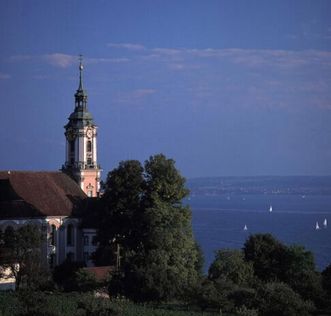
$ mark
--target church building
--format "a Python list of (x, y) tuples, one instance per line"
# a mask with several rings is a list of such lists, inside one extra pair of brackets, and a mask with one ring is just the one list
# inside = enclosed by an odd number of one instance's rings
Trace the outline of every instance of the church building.
[(87, 92), (83, 88), (83, 64), (80, 60), (79, 71), (79, 83), (78, 88), (74, 96), (75, 100), (74, 109), (68, 118), (68, 122), (65, 126), (65, 136), (66, 140), (65, 161), (61, 171), (48, 172), (20, 171), (5, 170), (0, 172), (0, 229), (3, 233), (10, 229), (16, 229), (22, 225), (33, 224), (40, 226), (41, 230), (45, 235), (45, 243), (42, 250), (43, 255), (51, 267), (60, 264), (67, 259), (73, 261), (84, 261), (87, 266), (92, 266), (91, 254), (96, 250), (96, 229), (82, 224), (82, 215), (92, 209), (100, 191), (100, 176), (101, 170), (97, 160), (97, 129), (87, 105)]

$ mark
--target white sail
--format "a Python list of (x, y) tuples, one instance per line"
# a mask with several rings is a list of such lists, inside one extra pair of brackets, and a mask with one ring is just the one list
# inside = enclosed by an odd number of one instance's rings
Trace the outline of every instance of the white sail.
[(270, 206), (269, 211), (270, 212), (272, 212), (273, 209), (272, 206)]
[(246, 223), (243, 229), (244, 230), (246, 231), (248, 229)]
[(327, 226), (327, 219), (325, 217), (323, 224), (324, 228), (328, 227)]
[(315, 229), (318, 230), (320, 229), (318, 222), (316, 222), (316, 224)]

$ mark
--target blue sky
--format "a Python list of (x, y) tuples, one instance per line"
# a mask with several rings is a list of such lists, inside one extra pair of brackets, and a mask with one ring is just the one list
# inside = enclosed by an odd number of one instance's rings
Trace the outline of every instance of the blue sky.
[(135, 159), (143, 161), (153, 154), (161, 152), (176, 160), (178, 167), (186, 177), (236, 175), (331, 175), (331, 1), (313, 0), (258, 0), (214, 0), (167, 1), (153, 0), (89, 1), (1, 0), (0, 5), (0, 122), (3, 130), (0, 136), (0, 169), (21, 170), (58, 170), (64, 161), (64, 126), (74, 106), (74, 93), (78, 86), (78, 54), (84, 54), (84, 84), (89, 96), (89, 107), (99, 128), (99, 161), (106, 173), (118, 165), (120, 160)]

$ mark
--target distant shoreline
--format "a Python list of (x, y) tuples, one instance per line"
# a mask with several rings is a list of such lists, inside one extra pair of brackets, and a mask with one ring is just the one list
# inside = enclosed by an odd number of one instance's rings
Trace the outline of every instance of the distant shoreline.
[(301, 195), (304, 197), (307, 195), (331, 195), (331, 176), (276, 176), (236, 177), (238, 176), (230, 177), (213, 177), (193, 178), (187, 180), (187, 185), (190, 190), (192, 195), (201, 195), (208, 196), (213, 195), (215, 196), (239, 194), (264, 194), (287, 195)]

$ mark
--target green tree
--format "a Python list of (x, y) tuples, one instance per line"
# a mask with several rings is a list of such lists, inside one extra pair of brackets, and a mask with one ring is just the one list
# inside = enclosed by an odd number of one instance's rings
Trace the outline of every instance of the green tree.
[(322, 281), (323, 287), (327, 293), (331, 296), (331, 264), (329, 264), (322, 272)]
[(191, 213), (189, 208), (181, 203), (182, 199), (187, 196), (189, 192), (185, 187), (185, 180), (176, 168), (174, 159), (167, 159), (164, 155), (160, 154), (152, 157), (145, 162), (146, 190), (143, 203), (144, 207), (144, 219), (143, 223), (145, 230), (143, 265), (149, 278), (145, 285), (146, 295), (158, 300), (167, 300), (183, 296), (187, 290), (197, 282), (199, 276), (196, 268), (200, 259), (193, 236), (191, 222)]
[(200, 307), (202, 311), (203, 311), (209, 308), (220, 310), (223, 306), (224, 300), (224, 296), (216, 287), (214, 282), (208, 279), (203, 279), (194, 289), (194, 291), (192, 291), (192, 303)]
[(82, 268), (75, 272), (75, 274), (74, 279), (76, 284), (77, 290), (80, 292), (89, 292), (93, 291), (97, 289), (99, 285), (95, 277), (95, 275), (88, 271)]
[(321, 278), (320, 273), (315, 270), (315, 264), (313, 254), (302, 246), (295, 245), (293, 246), (287, 247), (283, 267), (283, 273), (282, 281), (290, 285), (292, 289), (298, 293), (305, 299), (312, 299), (317, 303), (322, 299), (323, 293)]
[(146, 195), (144, 201), (147, 207), (154, 206), (155, 201), (159, 201), (180, 207), (182, 199), (186, 197), (189, 193), (189, 191), (185, 186), (185, 178), (181, 176), (175, 165), (175, 161), (171, 159), (167, 159), (163, 154), (159, 154), (149, 158), (149, 160), (145, 162), (146, 188)]
[(310, 312), (314, 310), (314, 307), (312, 303), (308, 301), (304, 301), (300, 296), (300, 295), (293, 291), (289, 286), (284, 283), (267, 283), (261, 288), (259, 292), (259, 296), (260, 300), (258, 304), (261, 315), (268, 316), (309, 316)]
[[(134, 227), (137, 223), (138, 229), (134, 235), (135, 243), (123, 242), (125, 250), (123, 261), (123, 269), (122, 286), (118, 286), (118, 276), (116, 280), (116, 288), (121, 288), (126, 296), (138, 301), (155, 300), (169, 300), (175, 298), (182, 297), (188, 289), (198, 281), (201, 260), (193, 236), (191, 224), (191, 213), (189, 208), (182, 205), (181, 201), (189, 192), (184, 186), (185, 180), (175, 167), (175, 162), (161, 154), (151, 157), (145, 164), (144, 182), (142, 184), (143, 191), (135, 196), (141, 198), (140, 203), (141, 208), (134, 213), (140, 216), (135, 216)], [(139, 191), (141, 185), (133, 187)]]
[(204, 259), (203, 252), (200, 245), (199, 245), (197, 241), (195, 241), (195, 246), (197, 253), (197, 259), (195, 265), (195, 269), (198, 273), (198, 274), (202, 276), (203, 275)]
[(48, 272), (45, 267), (45, 263), (42, 259), (41, 254), (41, 248), (43, 240), (44, 240), (43, 235), (39, 227), (35, 225), (25, 225), (15, 230), (11, 228), (6, 230), (3, 239), (2, 248), (5, 254), (5, 255), (2, 259), (1, 265), (3, 269), (9, 268), (11, 277), (15, 278), (15, 285), (17, 290), (19, 289), (22, 283), (23, 283), (30, 288), (42, 286), (42, 283), (47, 282)]
[(241, 316), (258, 316), (258, 310), (256, 309), (249, 309), (244, 305), (242, 306), (241, 307), (236, 309), (236, 315)]
[(212, 281), (216, 289), (222, 297), (222, 302), (221, 306), (223, 311), (232, 312), (235, 307), (246, 305), (246, 307), (250, 307), (255, 296), (255, 290), (249, 287), (252, 282), (253, 284), (254, 277), (254, 273), (252, 265), (250, 262), (246, 262), (243, 253), (239, 250), (231, 250), (228, 249), (224, 250), (220, 250), (216, 252), (215, 258), (210, 267), (208, 273), (208, 279)]
[(96, 263), (104, 264), (115, 264), (115, 252), (117, 249), (117, 244), (120, 244), (123, 254), (126, 254), (128, 250), (133, 250), (140, 246), (141, 239), (139, 235), (140, 234), (141, 208), (141, 202), (143, 194), (144, 177), (143, 176), (143, 168), (139, 161), (133, 160), (119, 162), (119, 167), (109, 173), (107, 179), (105, 186), (105, 192), (102, 198), (102, 202), (104, 206), (102, 216), (100, 216), (100, 222), (98, 232), (98, 237), (100, 245), (95, 257)]
[(53, 279), (56, 284), (62, 289), (67, 292), (79, 290), (77, 286), (76, 277), (76, 273), (81, 270), (80, 269), (84, 267), (84, 263), (82, 262), (72, 262), (68, 260), (65, 260), (64, 262), (54, 268), (53, 273)]
[(239, 250), (218, 250), (216, 254), (215, 258), (210, 267), (208, 273), (208, 278), (211, 280), (223, 279), (232, 281), (235, 285), (248, 285), (252, 281), (254, 273), (252, 265), (250, 262), (246, 262), (243, 253)]
[(285, 260), (286, 250), (286, 246), (277, 240), (270, 234), (256, 234), (250, 236), (246, 241), (243, 249), (245, 256), (246, 260), (253, 263), (254, 272), (257, 277), (264, 281), (268, 281), (281, 280), (283, 273), (283, 264)]

